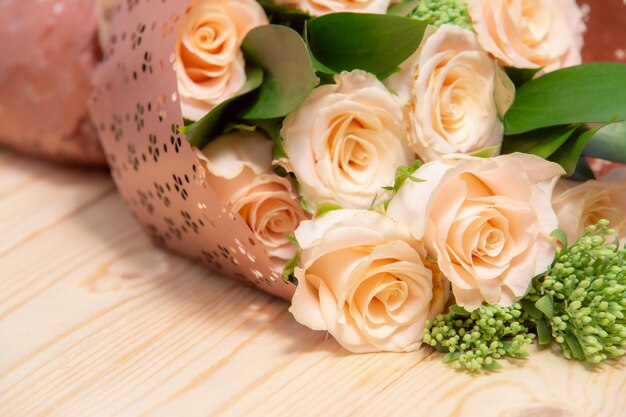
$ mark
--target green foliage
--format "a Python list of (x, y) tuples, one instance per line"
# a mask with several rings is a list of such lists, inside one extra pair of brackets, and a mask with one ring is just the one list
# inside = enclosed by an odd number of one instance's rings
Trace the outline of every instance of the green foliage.
[(590, 129), (579, 132), (577, 132), (567, 140), (564, 146), (562, 146), (548, 158), (552, 161), (558, 163), (565, 169), (567, 176), (571, 176), (575, 171), (584, 148), (587, 144), (600, 128), (601, 127)]
[[(298, 283), (296, 278), (294, 272), (300, 260), (300, 251), (298, 251), (294, 257), (287, 262), (283, 270), (282, 279), (287, 282), (291, 282), (292, 284), (297, 285)], [(291, 242), (297, 245), (297, 241), (292, 237), (293, 241)]]
[(503, 307), (492, 305), (484, 305), (470, 313), (457, 306), (452, 306), (448, 314), (440, 315), (431, 323), (427, 323), (424, 343), (434, 347), (439, 351), (445, 353), (444, 362), (453, 364), (456, 369), (471, 372), (478, 372), (482, 370), (492, 371), (502, 368), (497, 360), (504, 357), (517, 358), (524, 358), (528, 356), (527, 347), (531, 342), (534, 336), (524, 324), (526, 316), (520, 304), (515, 304), (510, 307)]
[(310, 15), (298, 9), (295, 5), (289, 4), (278, 4), (272, 0), (256, 0), (264, 9), (269, 19), (270, 23), (287, 26), (301, 33), (303, 32), (307, 22), (311, 17)]
[(479, 150), (475, 151), (470, 154), (470, 156), (481, 158), (489, 158), (497, 156), (501, 151), (501, 147), (502, 146), (498, 145), (496, 146), (492, 146), (483, 148)]
[(517, 135), (505, 137), (502, 146), (502, 154), (508, 154), (516, 152), (521, 152), (536, 155), (546, 159), (556, 152), (576, 131), (576, 126), (557, 126), (542, 129)]
[(592, 169), (589, 163), (585, 157), (581, 155), (579, 159), (575, 170), (569, 177), (570, 179), (578, 181), (585, 181), (593, 179), (596, 179), (595, 174)]
[[(181, 128), (191, 145), (201, 148), (211, 140), (223, 133), (226, 128), (242, 124), (249, 125), (254, 121), (260, 119), (275, 119), (280, 118), (295, 110), (314, 88), (317, 82), (306, 45), (298, 33), (288, 27), (273, 25), (266, 25), (254, 29), (248, 33), (242, 45), (247, 64), (247, 81), (243, 89), (234, 97), (225, 101), (214, 108), (200, 120)], [(266, 123), (256, 122), (265, 130)], [(292, 74), (299, 74), (295, 78)]]
[(518, 88), (525, 83), (531, 81), (543, 68), (537, 68), (523, 69), (511, 67), (506, 67), (505, 71), (513, 83)]
[(305, 43), (298, 33), (288, 27), (277, 25), (269, 25), (256, 28), (249, 32), (242, 44), (242, 49), (247, 63), (263, 68), (264, 79), (262, 84), (249, 101), (239, 112), (239, 117), (246, 120), (257, 119), (270, 119), (283, 117), (292, 112), (303, 102), (317, 84), (317, 79)]
[(392, 73), (398, 66), (415, 52), (419, 46), (428, 22), (399, 16), (374, 14), (354, 13), (334, 13), (315, 18), (309, 21), (307, 32), (308, 43), (312, 54), (321, 67), (335, 72), (348, 71), (359, 69), (372, 73), (381, 78)]
[[(599, 126), (592, 128), (583, 127), (580, 125), (564, 125), (544, 128), (530, 132), (505, 137), (502, 147), (502, 153), (507, 154), (517, 152), (521, 152), (536, 155), (560, 164), (566, 172), (567, 176), (573, 176), (577, 169), (585, 167), (580, 165), (581, 157), (586, 145), (596, 136), (598, 132), (604, 125)], [(579, 174), (583, 172), (579, 170)]]
[(249, 93), (259, 88), (263, 82), (263, 72), (260, 68), (253, 66), (247, 66), (246, 71), (247, 80), (246, 83), (239, 93), (230, 99), (226, 100), (214, 108), (206, 115), (201, 119), (197, 121), (180, 128), (181, 133), (185, 134), (188, 141), (191, 145), (200, 148), (204, 147), (211, 139), (221, 134), (226, 127), (232, 120), (232, 114), (236, 105), (236, 102)]
[[(519, 85), (514, 103), (504, 117), (504, 121), (506, 138), (503, 145), (503, 151), (507, 153), (518, 151), (535, 154), (558, 163), (563, 166), (569, 176), (573, 175), (578, 167), (585, 168), (579, 164), (580, 156), (586, 148), (591, 155), (597, 155), (613, 161), (626, 161), (626, 129), (622, 123), (612, 128), (604, 124), (626, 120), (626, 65), (617, 63), (594, 63), (572, 67), (549, 73), (533, 79), (528, 79), (534, 75), (533, 70), (516, 70), (508, 69), (508, 74)], [(583, 125), (590, 123), (601, 124), (590, 128)]]
[(413, 182), (421, 182), (421, 180), (413, 176), (413, 175), (419, 168), (422, 164), (420, 160), (416, 160), (411, 166), (400, 166), (396, 169), (394, 185), (382, 188), (388, 191), (392, 191), (395, 195), (398, 191), (407, 180), (411, 180)]
[(609, 358), (619, 357), (626, 353), (626, 250), (615, 243), (607, 243), (606, 236), (613, 235), (615, 231), (608, 229), (608, 221), (602, 220), (597, 225), (588, 227), (582, 236), (572, 245), (559, 250), (552, 266), (545, 274), (536, 278), (526, 299), (531, 302), (542, 315), (532, 314), (535, 320), (545, 328), (539, 338), (540, 343), (547, 344), (553, 339), (561, 348), (565, 357), (597, 363)]
[(419, 19), (430, 21), (432, 25), (439, 26), (446, 24), (453, 24), (472, 31), (472, 24), (467, 5), (464, 0), (422, 0), (412, 12), (412, 16)]
[(626, 64), (614, 63), (591, 63), (567, 68), (549, 73), (525, 83), (517, 90), (515, 102), (504, 117), (505, 134), (512, 135), (552, 126), (588, 123), (605, 123), (626, 120)]
[(626, 122), (621, 122), (608, 125), (596, 132), (586, 146), (583, 152), (585, 155), (626, 164)]
[(315, 215), (316, 218), (321, 216), (329, 212), (342, 209), (342, 207), (336, 204), (327, 202), (322, 202), (317, 204), (317, 209)]
[(421, 0), (402, 0), (397, 3), (389, 7), (388, 12), (389, 15), (400, 16), (406, 17), (412, 15), (412, 14), (418, 6)]

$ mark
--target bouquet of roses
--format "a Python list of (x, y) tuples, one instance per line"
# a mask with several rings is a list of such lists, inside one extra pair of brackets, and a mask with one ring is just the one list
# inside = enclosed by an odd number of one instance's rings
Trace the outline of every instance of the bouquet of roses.
[(315, 330), (326, 330), (351, 352), (413, 351), (424, 342), (446, 353), (445, 360), (471, 371), (497, 368), (499, 357), (525, 357), (527, 345), (536, 337), (543, 345), (555, 340), (566, 357), (596, 362), (623, 355), (626, 342), (626, 220), (626, 176), (623, 168), (597, 180), (588, 164), (588, 156), (626, 163), (626, 65), (614, 63), (581, 64), (584, 18), (574, 0), (517, 1), (491, 0), (368, 0), (194, 0), (151, 5), (137, 1), (119, 6), (112, 25), (111, 48), (99, 73), (92, 108), (115, 179), (134, 214), (156, 241), (220, 271), (292, 300), (290, 311), (298, 321)]

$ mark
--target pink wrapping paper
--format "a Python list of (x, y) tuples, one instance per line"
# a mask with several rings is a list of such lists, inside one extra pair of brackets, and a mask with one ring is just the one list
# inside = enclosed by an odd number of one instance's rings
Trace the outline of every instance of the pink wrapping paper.
[(291, 298), (295, 286), (282, 280), (279, 272), (240, 216), (218, 202), (214, 192), (203, 180), (203, 173), (190, 146), (183, 135), (177, 133), (177, 127), (184, 124), (177, 94), (177, 81), (172, 65), (178, 22), (187, 5), (187, 1), (173, 0), (135, 0), (118, 3), (110, 28), (110, 48), (105, 51), (105, 59), (95, 74), (95, 90), (90, 109), (97, 128), (115, 181), (130, 210), (155, 242), (201, 263), (222, 274), (250, 283), (267, 292), (285, 298)]
[[(183, 136), (177, 133), (177, 128), (183, 121), (177, 94), (177, 80), (172, 66), (178, 22), (188, 3), (180, 0), (128, 0), (117, 5), (111, 26), (111, 46), (105, 53), (105, 60), (96, 72), (95, 81), (96, 88), (90, 108), (116, 182), (131, 211), (146, 231), (157, 243), (197, 261), (223, 274), (250, 283), (267, 292), (285, 298), (290, 298), (294, 289), (293, 285), (283, 282), (269, 259), (240, 216), (218, 202), (213, 191), (203, 181), (203, 174), (192, 150)], [(585, 3), (602, 4), (604, 0), (596, 0)]]
[(91, 74), (99, 59), (99, 51), (97, 45), (97, 23), (94, 0), (62, 0), (48, 1), (26, 0), (2, 0), (0, 4), (0, 115), (0, 144), (28, 154), (45, 157), (61, 162), (95, 165), (104, 165), (105, 159), (98, 140), (96, 131), (88, 116), (87, 101), (92, 91)]

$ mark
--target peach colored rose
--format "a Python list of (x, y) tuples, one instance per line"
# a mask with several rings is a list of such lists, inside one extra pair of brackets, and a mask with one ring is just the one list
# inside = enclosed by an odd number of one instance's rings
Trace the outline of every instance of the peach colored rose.
[(395, 351), (409, 351), (418, 349), (423, 337), (426, 320), (431, 320), (442, 311), (449, 295), (448, 283), (425, 267), (420, 256), (420, 244), (412, 238), (407, 228), (379, 213), (371, 211), (345, 209), (330, 212), (314, 220), (303, 222), (296, 231), (296, 237), (302, 249), (300, 265), (295, 271), (298, 284), (290, 311), (299, 322), (315, 330), (326, 330), (343, 346), (352, 352)]
[(312, 16), (319, 16), (331, 13), (341, 12), (364, 13), (385, 14), (390, 4), (395, 3), (388, 0), (277, 0), (276, 4), (291, 5), (298, 9), (308, 13)]
[(508, 307), (525, 295), (534, 276), (545, 271), (554, 259), (556, 244), (549, 234), (559, 226), (551, 202), (552, 192), (557, 179), (565, 173), (559, 165), (528, 154), (514, 154), (485, 159), (465, 156), (461, 154), (425, 164), (413, 175), (425, 182), (407, 182), (388, 206), (388, 216), (410, 226), (412, 234), (417, 240), (423, 240), (430, 256), (437, 258), (441, 271), (451, 282), (457, 304), (474, 311), (483, 301)]
[(301, 221), (307, 218), (288, 180), (272, 173), (271, 168), (273, 142), (259, 133), (238, 132), (223, 136), (213, 141), (202, 150), (197, 152), (199, 158), (206, 169), (205, 180), (216, 193), (220, 201), (231, 204), (233, 211), (238, 212), (250, 228), (255, 236), (264, 246), (270, 256), (283, 260), (291, 259), (297, 251), (297, 247), (288, 240), (287, 235), (293, 235), (294, 231)]
[(244, 86), (246, 79), (244, 58), (240, 46), (247, 33), (255, 27), (268, 24), (267, 18), (261, 6), (255, 0), (193, 0), (186, 14), (181, 19), (176, 46), (176, 68), (181, 105), (184, 117), (191, 120), (199, 120), (215, 106), (232, 97)]
[(522, 68), (533, 68), (544, 67), (547, 72), (581, 63), (581, 51), (584, 43), (583, 36), (586, 29), (581, 11), (575, 0), (466, 0), (475, 30), (483, 47), (497, 58), (503, 66)]
[(299, 181), (304, 199), (313, 206), (322, 201), (334, 203), (346, 208), (367, 208), (379, 204), (390, 196), (381, 188), (393, 184), (397, 166), (412, 164), (415, 158), (406, 143), (406, 133), (401, 106), (374, 75), (361, 71), (339, 73), (335, 78), (336, 84), (322, 86), (315, 89), (300, 107), (286, 118), (281, 131), (292, 170)]
[(602, 219), (609, 220), (611, 228), (615, 229), (618, 236), (622, 239), (626, 238), (626, 167), (611, 172), (608, 176), (599, 180), (593, 180), (582, 183), (562, 179), (557, 186), (553, 200), (553, 205), (559, 221), (559, 227), (567, 233), (568, 241), (573, 242), (582, 234), (587, 226), (595, 224)]
[(506, 76), (500, 76), (498, 66), (480, 46), (474, 33), (453, 25), (444, 25), (437, 29), (430, 27), (418, 51), (401, 66), (401, 71), (389, 77), (385, 84), (396, 93), (405, 105), (411, 147), (423, 160), (430, 161), (451, 153), (464, 153), (468, 154), (489, 148), (492, 155), (498, 153), (503, 137), (503, 126), (500, 118), (508, 109), (513, 100), (515, 92), (514, 86)]

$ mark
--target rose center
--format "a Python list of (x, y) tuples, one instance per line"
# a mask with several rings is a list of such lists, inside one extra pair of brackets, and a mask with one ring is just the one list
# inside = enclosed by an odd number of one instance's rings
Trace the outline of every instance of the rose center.
[(218, 35), (225, 30), (218, 22), (209, 22), (197, 28), (194, 34), (194, 42), (197, 48), (207, 53), (218, 54), (223, 50), (224, 44), (224, 38)]
[[(523, 2), (520, 31), (523, 43), (528, 46), (531, 50), (540, 51), (543, 43), (551, 43), (551, 30), (559, 24), (559, 17), (554, 15), (553, 11), (547, 3), (552, 1), (527, 0)], [(562, 39), (558, 39), (563, 45)]]
[(479, 236), (477, 248), (475, 250), (476, 254), (481, 257), (494, 257), (501, 253), (505, 240), (505, 233), (501, 230), (498, 229), (489, 221), (482, 229)]
[(386, 308), (388, 310), (394, 311), (401, 307), (406, 300), (407, 296), (407, 292), (406, 283), (397, 279), (394, 284), (387, 286), (377, 293), (374, 299), (380, 301)]
[(377, 133), (368, 128), (361, 120), (353, 114), (337, 116), (331, 123), (327, 140), (327, 151), (330, 156), (332, 164), (337, 167), (347, 180), (354, 183), (361, 184), (368, 184), (375, 178), (373, 173), (376, 168), (372, 162), (376, 161), (376, 155), (378, 152), (376, 145), (377, 138), (376, 138)]

